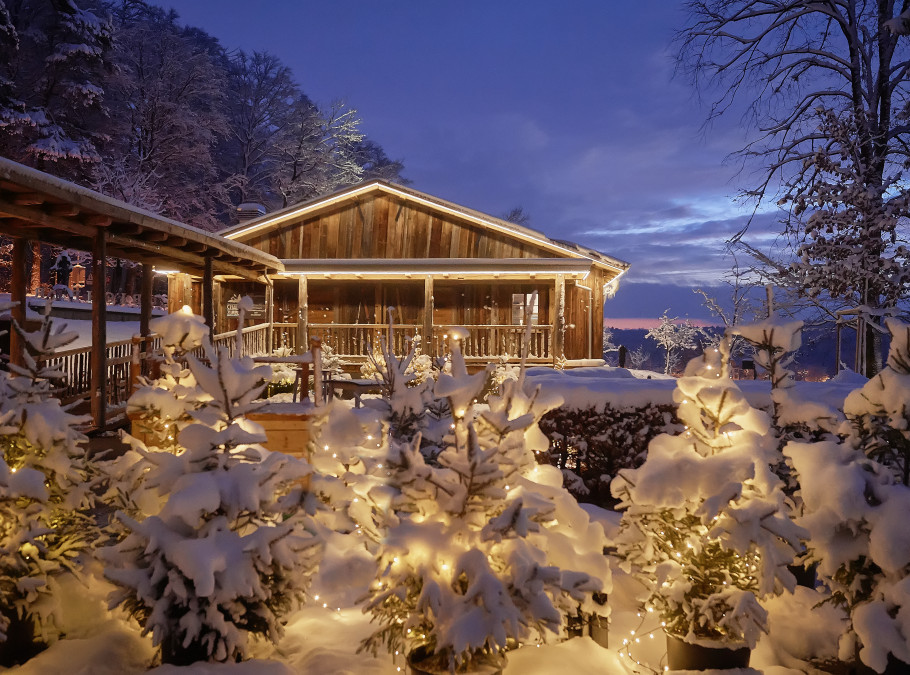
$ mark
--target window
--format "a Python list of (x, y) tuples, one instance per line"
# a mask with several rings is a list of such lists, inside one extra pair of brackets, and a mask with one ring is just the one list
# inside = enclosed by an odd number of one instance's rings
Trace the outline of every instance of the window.
[(539, 311), (538, 296), (536, 293), (527, 294), (521, 293), (512, 293), (512, 325), (524, 325), (524, 321), (526, 308), (530, 318), (530, 325), (538, 325), (538, 315)]

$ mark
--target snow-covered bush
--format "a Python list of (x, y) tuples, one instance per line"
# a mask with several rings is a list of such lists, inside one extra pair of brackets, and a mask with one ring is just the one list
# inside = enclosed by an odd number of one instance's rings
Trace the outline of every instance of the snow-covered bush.
[[(391, 437), (398, 440), (408, 440), (414, 437), (419, 431), (424, 414), (432, 398), (432, 387), (435, 381), (427, 368), (414, 366), (420, 361), (430, 359), (419, 354), (419, 339), (412, 340), (408, 354), (403, 357), (398, 357), (387, 340), (383, 337), (370, 356), (370, 361), (361, 368), (365, 376), (382, 382), (384, 393), (381, 403), (388, 420), (388, 431)], [(389, 335), (393, 334), (393, 323), (389, 322)]]
[(559, 467), (566, 477), (566, 488), (581, 501), (607, 506), (613, 503), (609, 486), (611, 480), (620, 470), (637, 468), (645, 459), (650, 441), (660, 433), (670, 433), (681, 428), (675, 414), (675, 406), (654, 404), (620, 408), (605, 402), (601, 407), (593, 406), (583, 409), (560, 407), (545, 414), (540, 421), (539, 427), (550, 439), (549, 449), (537, 453), (538, 461)]
[(807, 559), (818, 563), (818, 574), (831, 592), (830, 600), (847, 612), (853, 629), (841, 638), (840, 655), (844, 661), (855, 657), (881, 673), (892, 658), (910, 665), (910, 534), (905, 523), (910, 509), (910, 487), (906, 486), (910, 389), (910, 326), (893, 319), (886, 320), (892, 337), (887, 367), (847, 397), (844, 408), (848, 421), (843, 428), (847, 436), (842, 443), (831, 441), (816, 443), (791, 443), (784, 449), (799, 475), (804, 514), (797, 521), (809, 531)]
[(462, 672), (494, 658), (515, 641), (540, 640), (559, 629), (565, 615), (582, 608), (591, 611), (591, 593), (610, 590), (609, 570), (602, 552), (605, 534), (561, 487), (562, 477), (556, 469), (535, 463), (533, 451), (548, 444), (535, 423), (542, 413), (560, 402), (535, 391), (529, 395), (522, 390), (524, 377), (506, 382), (501, 394), (489, 398), (489, 411), (477, 413), (472, 403), (486, 383), (487, 371), (469, 375), (457, 344), (452, 348), (452, 374), (441, 374), (434, 392), (449, 401), (452, 428), (435, 466), (427, 463), (420, 451), (420, 439), (390, 442), (387, 464), (393, 489), (384, 519), (377, 574), (364, 607), (381, 626), (360, 647), (375, 652), (383, 645), (391, 652), (413, 652), (425, 655), (433, 667)]
[(211, 399), (211, 395), (200, 389), (193, 374), (185, 365), (185, 354), (200, 347), (210, 332), (202, 317), (193, 314), (189, 307), (184, 306), (180, 311), (150, 321), (150, 328), (160, 336), (163, 361), (157, 363), (157, 377), (141, 378), (138, 386), (127, 403), (127, 411), (131, 419), (135, 422), (143, 443), (149, 447), (174, 452), (178, 449), (177, 435), (180, 430), (192, 421), (190, 413)]
[(54, 383), (63, 377), (62, 373), (44, 362), (53, 352), (74, 340), (77, 334), (53, 327), (49, 303), (40, 329), (32, 333), (12, 322), (24, 346), (23, 366), (9, 365), (10, 373), (0, 373), (0, 554), (0, 641), (5, 640), (11, 622), (25, 625), (18, 639), (27, 639), (32, 633), (45, 639), (52, 635), (56, 609), (53, 599), (55, 578), (64, 573), (78, 571), (77, 558), (93, 546), (98, 530), (88, 512), (94, 502), (91, 490), (92, 468), (85, 456), (85, 436), (76, 428), (88, 418), (71, 414), (54, 395)]
[(111, 599), (111, 606), (121, 605), (161, 647), (164, 662), (183, 664), (199, 660), (230, 661), (247, 656), (250, 635), (275, 641), (282, 635), (282, 619), (300, 604), (314, 567), (319, 544), (301, 507), (304, 495), (298, 482), (311, 471), (306, 461), (266, 450), (258, 444), (266, 440), (262, 428), (246, 419), (270, 374), (268, 366), (255, 366), (250, 357), (231, 359), (226, 350), (216, 352), (205, 344), (209, 367), (192, 355), (186, 356), (192, 376), (209, 399), (187, 413), (190, 419), (176, 434), (176, 453), (138, 450), (145, 468), (135, 489), (147, 496), (135, 500), (147, 512), (144, 517), (118, 512), (114, 527), (120, 540), (105, 552), (106, 576), (119, 587)]
[(791, 521), (781, 483), (771, 470), (777, 450), (767, 414), (752, 408), (728, 374), (729, 344), (726, 339), (689, 364), (674, 393), (680, 419), (686, 427), (681, 435), (660, 435), (651, 442), (645, 462), (639, 469), (620, 471), (611, 488), (624, 511), (616, 544), (624, 565), (647, 587), (646, 609), (658, 612), (667, 632), (689, 642), (755, 645), (760, 632), (767, 629), (767, 616), (758, 599), (794, 586), (795, 580), (786, 568), (801, 545), (802, 530)]

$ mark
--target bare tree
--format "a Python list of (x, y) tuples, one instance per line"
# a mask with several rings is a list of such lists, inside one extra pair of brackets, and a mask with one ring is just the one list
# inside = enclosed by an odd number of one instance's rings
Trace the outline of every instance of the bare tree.
[[(902, 244), (907, 189), (900, 172), (910, 156), (908, 115), (910, 96), (910, 41), (902, 34), (908, 2), (848, 0), (690, 0), (687, 4), (691, 20), (680, 34), (680, 66), (701, 86), (714, 92), (711, 118), (726, 112), (739, 102), (746, 103), (746, 118), (758, 131), (756, 139), (741, 150), (744, 159), (762, 163), (766, 171), (745, 194), (759, 200), (776, 197), (786, 210), (784, 229), (787, 245), (784, 256), (764, 254), (742, 240), (745, 230), (732, 239), (762, 260), (769, 276), (823, 306), (827, 300), (876, 309), (907, 297), (907, 275), (894, 272), (907, 266), (907, 253)], [(848, 251), (857, 244), (869, 252), (860, 259)]]
[(665, 351), (665, 364), (664, 373), (669, 374), (674, 366), (678, 363), (679, 351), (695, 348), (698, 343), (698, 339), (708, 337), (702, 329), (692, 324), (688, 318), (682, 321), (677, 317), (673, 318), (669, 317), (669, 310), (666, 310), (660, 318), (660, 325), (648, 331), (646, 337), (657, 342)]

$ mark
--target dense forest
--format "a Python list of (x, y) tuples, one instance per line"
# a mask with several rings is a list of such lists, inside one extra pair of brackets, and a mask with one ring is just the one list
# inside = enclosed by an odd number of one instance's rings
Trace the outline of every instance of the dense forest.
[(229, 49), (201, 29), (180, 25), (178, 14), (135, 0), (0, 0), (0, 155), (97, 190), (137, 206), (209, 231), (231, 224), (236, 207), (243, 202), (259, 202), (272, 210), (376, 176), (401, 183), (402, 162), (389, 159), (382, 148), (363, 134), (357, 111), (341, 101), (320, 107), (306, 95), (287, 66), (272, 54)]

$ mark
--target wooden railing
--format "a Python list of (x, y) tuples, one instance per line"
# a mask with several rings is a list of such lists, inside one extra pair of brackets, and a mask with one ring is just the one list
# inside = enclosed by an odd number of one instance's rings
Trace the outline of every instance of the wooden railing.
[[(321, 338), (322, 344), (332, 347), (336, 353), (342, 356), (357, 356), (364, 357), (370, 354), (374, 344), (378, 345), (383, 337), (388, 339), (388, 324), (310, 324), (308, 327), (309, 336)], [(418, 325), (393, 325), (391, 344), (392, 351), (397, 354), (406, 354), (410, 347), (409, 339), (419, 332)]]
[[(270, 354), (271, 350), (268, 342), (269, 324), (259, 324), (246, 327), (241, 330), (244, 355), (250, 356)], [(212, 339), (213, 346), (226, 348), (232, 357), (236, 353), (237, 330), (215, 335)]]
[[(332, 347), (341, 357), (364, 357), (369, 354), (371, 347), (388, 334), (388, 324), (308, 324), (309, 336), (321, 338), (323, 343)], [(518, 325), (471, 325), (462, 327), (469, 333), (462, 343), (463, 354), (469, 358), (494, 358), (505, 354), (517, 359), (520, 355), (526, 327)], [(529, 356), (533, 360), (548, 360), (552, 358), (552, 331), (550, 326), (531, 326)], [(419, 327), (415, 325), (394, 325), (393, 330), (392, 349), (396, 354), (404, 355), (410, 347), (408, 339), (419, 333)], [(423, 344), (423, 352), (433, 356), (442, 356), (448, 349), (446, 342), (447, 332), (446, 326), (433, 326), (432, 345)]]
[[(131, 363), (133, 359), (134, 346), (144, 352), (157, 351), (160, 345), (157, 336), (152, 336), (145, 341), (132, 339), (108, 343), (106, 350), (106, 358), (107, 366), (105, 396), (108, 409), (116, 409), (124, 406), (131, 390)], [(91, 395), (91, 346), (57, 352), (52, 356), (42, 360), (43, 364), (56, 369), (62, 373), (64, 377), (54, 383), (60, 400), (65, 403), (71, 403), (80, 399), (88, 399)], [(147, 365), (146, 359), (140, 359), (140, 364)]]
[[(526, 327), (518, 325), (469, 325), (461, 327), (469, 333), (462, 341), (461, 346), (464, 356), (470, 358), (492, 358), (507, 355), (517, 360), (521, 354), (522, 341), (525, 337)], [(533, 360), (548, 360), (552, 358), (552, 331), (549, 325), (534, 325), (530, 329), (529, 358)], [(433, 355), (442, 355), (447, 348), (446, 341), (446, 328), (442, 326), (433, 326)]]
[[(281, 350), (288, 350), (294, 354), (298, 353), (298, 325), (295, 323), (273, 323), (272, 340), (272, 351)], [(308, 347), (305, 344), (302, 352)]]

